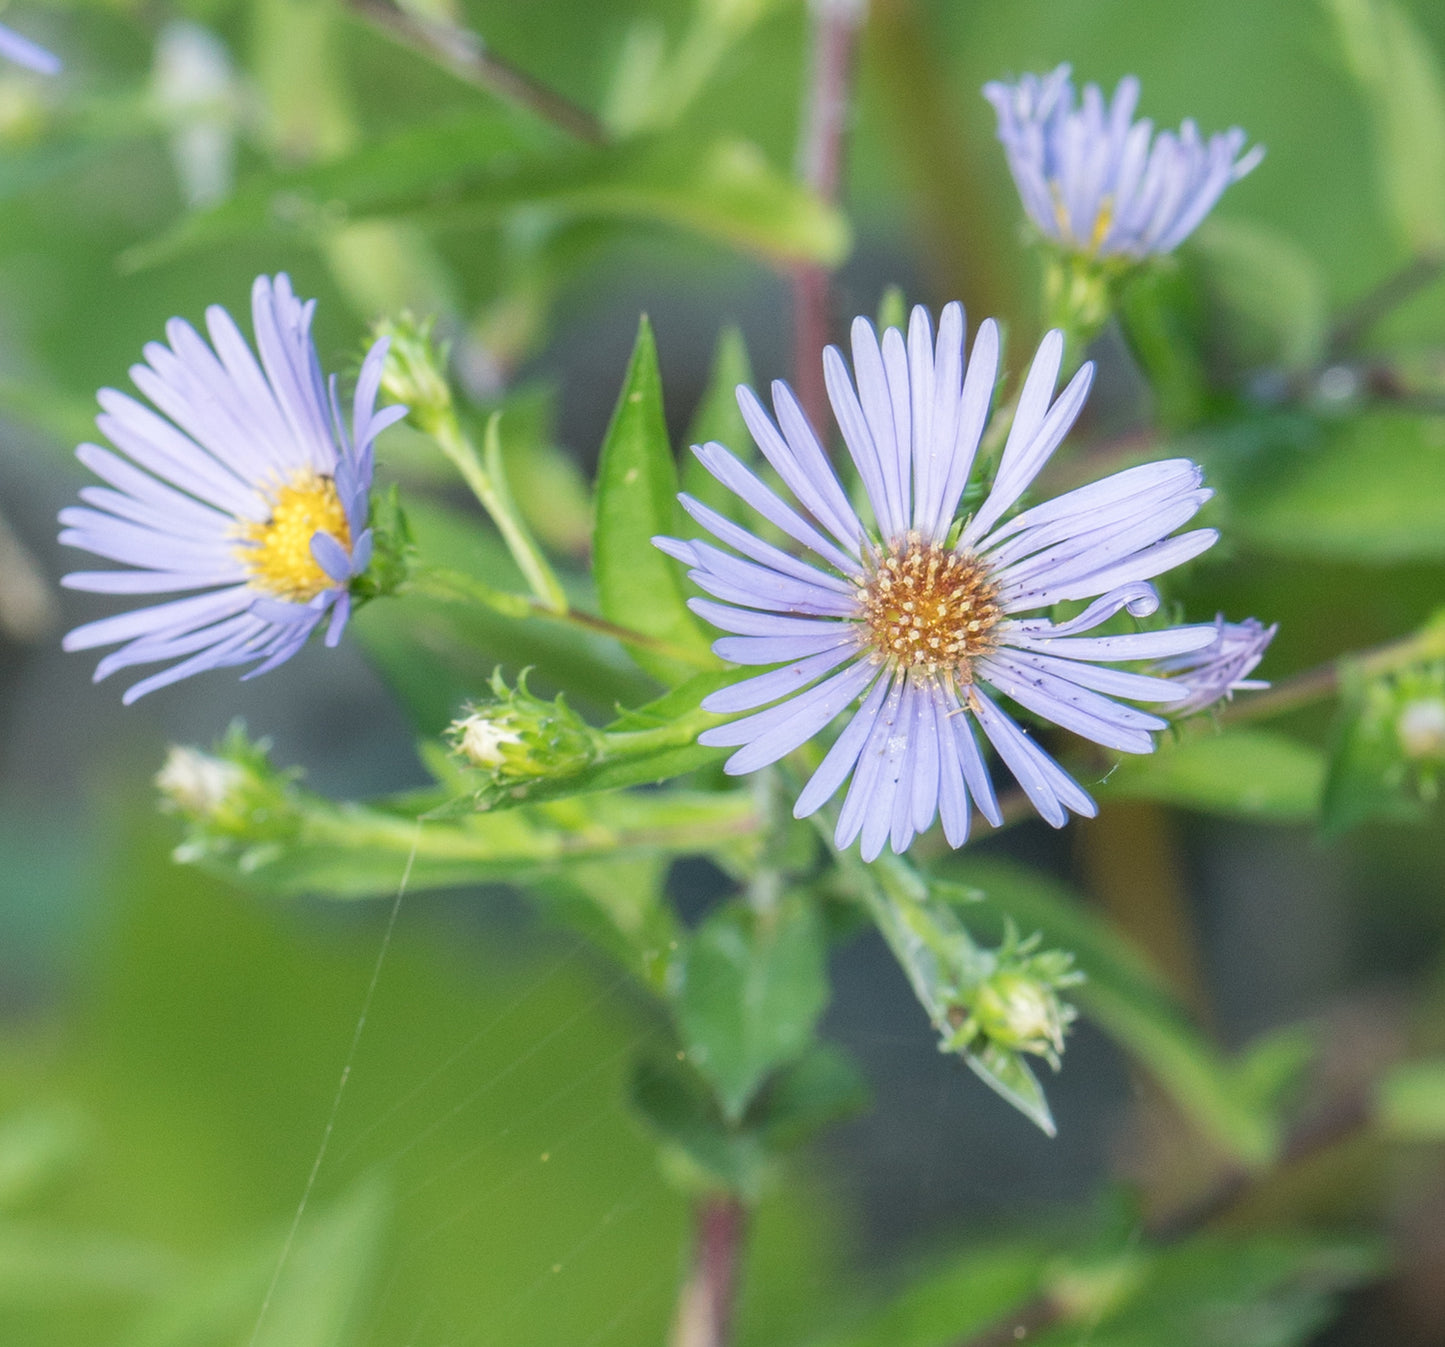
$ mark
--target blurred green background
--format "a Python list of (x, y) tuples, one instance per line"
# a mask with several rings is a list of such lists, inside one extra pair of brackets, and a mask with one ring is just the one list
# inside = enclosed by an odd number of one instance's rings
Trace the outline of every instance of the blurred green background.
[[(116, 686), (89, 686), (90, 658), (59, 654), (59, 634), (104, 606), (60, 591), (54, 515), (85, 479), (71, 457), (101, 385), (117, 386), (167, 320), (220, 302), (241, 316), (254, 275), (284, 269), (319, 305), (317, 340), (327, 369), (354, 370), (369, 321), (404, 306), (443, 313), (475, 399), (531, 405), (547, 503), (537, 527), (562, 552), (586, 546), (585, 489), (641, 310), (655, 323), (670, 419), (679, 438), (701, 395), (719, 329), (739, 325), (758, 378), (791, 377), (787, 278), (734, 218), (696, 228), (658, 196), (611, 216), (548, 181), (489, 210), (420, 209), (382, 224), (286, 219), (271, 175), (341, 159), (406, 132), (455, 125), (498, 143), (497, 174), (558, 135), (400, 46), (331, 0), (116, 3), (12, 7), (5, 19), (65, 57), (58, 80), (0, 71), (0, 1207), (0, 1343), (501, 1346), (662, 1342), (687, 1254), (687, 1212), (623, 1101), (630, 1054), (661, 1035), (653, 1013), (596, 955), (499, 888), (405, 899), (316, 1184), (258, 1337), (251, 1332), (320, 1144), (388, 920), (388, 906), (268, 900), (171, 864), (177, 829), (150, 807), (150, 781), (169, 741), (208, 744), (239, 714), (321, 792), (354, 798), (419, 782), (413, 739), (523, 652), (494, 644), (466, 658), (379, 605), (341, 651), (312, 650), (256, 684), (216, 674), (122, 709)], [(1237, 283), (1204, 344), (1222, 408), (1184, 443), (1233, 486), (1224, 542), (1175, 594), (1195, 621), (1221, 610), (1283, 623), (1263, 672), (1274, 679), (1417, 628), (1445, 599), (1445, 416), (1351, 404), (1334, 417), (1301, 392), (1327, 322), (1412, 257), (1380, 177), (1388, 162), (1328, 7), (1314, 0), (1161, 5), (1145, 0), (876, 0), (861, 38), (843, 203), (855, 236), (835, 282), (835, 317), (875, 311), (885, 286), (1006, 320), (1015, 366), (1037, 335), (1037, 275), (981, 84), (1069, 60), (1082, 81), (1138, 74), (1157, 125), (1244, 126), (1269, 152), (1184, 253), (1183, 275), (1209, 275), (1248, 253), (1270, 284)], [(838, 952), (830, 1034), (856, 1051), (874, 1087), (873, 1109), (792, 1164), (762, 1206), (738, 1314), (740, 1343), (951, 1343), (1007, 1308), (1059, 1251), (1127, 1247), (1139, 1215), (1193, 1194), (1209, 1151), (1086, 1021), (1052, 1090), (1061, 1136), (1050, 1142), (936, 1051), (924, 1019), (879, 943), (861, 938)], [(1125, 802), (1059, 836), (1032, 824), (976, 846), (979, 856), (1026, 858), (1074, 883), (1152, 954), (1210, 1031), (1231, 1047), (1296, 1020), (1314, 1029), (1333, 1080), (1362, 1080), (1408, 1050), (1444, 1050), (1440, 814), (1381, 819), (1323, 838), (1310, 800), (1274, 819)], [(1360, 1144), (1258, 1193), (1222, 1246), (1167, 1267), (1132, 1321), (1059, 1342), (1445, 1343), (1445, 1172), (1438, 1147)], [(634, 116), (650, 48), (675, 58), (706, 11), (733, 17), (697, 92), (658, 133), (683, 150), (741, 138), (779, 183), (792, 173), (807, 60), (804, 4), (467, 0), (448, 12), (509, 61), (616, 124)], [(1445, 289), (1417, 293), (1370, 333), (1371, 345), (1445, 388)], [(1138, 367), (1109, 331), (1085, 438), (1103, 445), (1148, 423)], [(232, 185), (267, 208), (189, 238), (182, 221)], [(383, 471), (424, 492), (439, 476), (403, 431), (382, 445)], [(1403, 4), (1435, 63), (1445, 60), (1445, 6)], [(672, 885), (686, 912), (704, 908), (717, 876), (682, 863)], [(593, 712), (636, 693), (639, 679), (620, 664), (596, 676)], [(889, 1319), (862, 1315), (921, 1270), (932, 1279)], [(1303, 712), (1287, 727), (1308, 743), (1328, 742), (1329, 709)], [(166, 59), (202, 62), (199, 94), (160, 75)]]

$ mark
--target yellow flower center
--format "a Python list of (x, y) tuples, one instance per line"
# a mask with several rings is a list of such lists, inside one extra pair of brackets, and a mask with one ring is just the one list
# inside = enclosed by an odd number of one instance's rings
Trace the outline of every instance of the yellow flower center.
[(1071, 219), (1065, 205), (1061, 187), (1056, 180), (1050, 179), (1049, 186), (1055, 217), (1055, 222), (1062, 240), (1073, 243), (1080, 251), (1093, 255), (1101, 248), (1114, 222), (1114, 201), (1111, 195), (1103, 197), (1097, 211), (1090, 237), (1086, 240), (1074, 237)]
[(971, 554), (963, 554), (911, 532), (877, 556), (858, 592), (859, 613), (875, 656), (900, 668), (933, 675), (941, 672), (962, 685), (972, 683), (971, 661), (994, 649), (994, 632), (1001, 614), (997, 603), (998, 589), (987, 564)]
[(303, 604), (335, 584), (311, 553), (311, 540), (317, 531), (327, 532), (349, 551), (351, 542), (347, 520), (332, 478), (305, 469), (274, 491), (270, 517), (262, 523), (247, 523), (240, 528), (238, 554), (250, 572), (251, 583), (283, 599)]

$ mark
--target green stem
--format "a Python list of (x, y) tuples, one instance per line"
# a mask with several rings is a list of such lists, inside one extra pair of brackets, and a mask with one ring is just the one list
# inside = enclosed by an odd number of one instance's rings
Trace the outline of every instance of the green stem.
[(642, 632), (616, 624), (588, 612), (570, 608), (559, 610), (549, 606), (537, 597), (498, 590), (465, 573), (448, 568), (427, 567), (414, 570), (405, 587), (429, 597), (478, 603), (511, 618), (538, 618), (566, 625), (615, 640), (625, 645), (645, 649), (702, 670), (716, 668), (711, 660)]
[(500, 445), (499, 414), (494, 414), (488, 421), (484, 446), (485, 463), (451, 409), (432, 417), (426, 427), (496, 525), (541, 608), (550, 613), (565, 614), (569, 606), (557, 576), (521, 520), (506, 484)]
[(1231, 704), (1220, 712), (1220, 719), (1231, 723), (1273, 717), (1335, 696), (1347, 669), (1366, 679), (1377, 678), (1417, 664), (1445, 658), (1445, 621), (1435, 621), (1411, 636), (1366, 651), (1342, 655), (1327, 663), (1287, 679), (1270, 689)]

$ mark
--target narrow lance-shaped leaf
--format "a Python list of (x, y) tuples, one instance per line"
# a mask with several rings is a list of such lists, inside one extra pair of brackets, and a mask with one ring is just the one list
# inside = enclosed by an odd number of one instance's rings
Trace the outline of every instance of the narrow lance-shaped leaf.
[(1405, 11), (1390, 0), (1325, 0), (1333, 15), (1348, 64), (1366, 99), (1375, 126), (1378, 170), (1393, 223), (1407, 245), (1417, 254), (1429, 256), (1445, 254), (1445, 84), (1435, 53)]
[(540, 223), (556, 225), (582, 221), (619, 221), (676, 227), (779, 262), (807, 261), (834, 267), (845, 257), (851, 243), (847, 223), (838, 211), (773, 166), (753, 144), (724, 137), (700, 147), (692, 137), (583, 151), (538, 149), (511, 129), (493, 121), (470, 120), (404, 131), (337, 160), (306, 170), (263, 174), (249, 181), (221, 206), (189, 217), (156, 241), (132, 250), (123, 260), (130, 267), (150, 266), (178, 253), (266, 234), (285, 233), (322, 240), (339, 225), (365, 220), (409, 220), (428, 227), (476, 229), (525, 208)]
[(675, 532), (678, 526), (677, 475), (664, 417), (660, 376), (651, 326), (644, 316), (613, 417), (606, 433), (598, 469), (594, 569), (600, 607), (610, 621), (654, 639), (658, 646), (637, 644), (629, 649), (640, 666), (667, 685), (675, 685), (700, 669), (717, 666), (701, 627), (686, 606), (678, 565), (653, 546), (652, 537)]

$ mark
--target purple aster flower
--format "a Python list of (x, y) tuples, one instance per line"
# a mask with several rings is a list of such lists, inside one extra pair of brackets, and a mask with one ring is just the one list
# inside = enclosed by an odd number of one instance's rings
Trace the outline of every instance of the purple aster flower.
[[(835, 347), (823, 357), (830, 400), (872, 511), (872, 526), (858, 516), (788, 385), (773, 384), (774, 421), (747, 387), (737, 390), (742, 413), (763, 454), (811, 518), (786, 503), (719, 443), (694, 450), (714, 476), (813, 556), (805, 561), (771, 545), (690, 496), (679, 498), (692, 517), (739, 556), (702, 541), (655, 540), (715, 599), (693, 599), (693, 610), (727, 633), (713, 648), (734, 664), (782, 666), (712, 694), (702, 704), (716, 713), (754, 712), (701, 735), (701, 743), (740, 747), (725, 765), (730, 774), (748, 773), (784, 757), (847, 712), (846, 723), (795, 804), (798, 818), (814, 813), (850, 779), (834, 835), (840, 849), (861, 835), (864, 859), (874, 859), (888, 840), (898, 854), (939, 815), (949, 844), (965, 843), (972, 804), (997, 827), (1001, 819), (977, 731), (992, 747), (1046, 821), (1061, 827), (1070, 812), (1093, 816), (1092, 800), (998, 702), (1005, 696), (1032, 714), (1115, 750), (1146, 754), (1166, 721), (1115, 699), (1170, 704), (1188, 693), (1167, 680), (1107, 666), (1181, 655), (1213, 641), (1214, 628), (1194, 626), (1133, 634), (1087, 635), (1122, 609), (1144, 616), (1159, 606), (1151, 579), (1201, 553), (1217, 539), (1211, 528), (1174, 535), (1210, 497), (1197, 465), (1181, 458), (1133, 467), (1006, 518), (1073, 424), (1087, 396), (1093, 368), (1087, 364), (1054, 399), (1064, 345), (1058, 331), (1045, 336), (1023, 387), (990, 493), (970, 519), (954, 520), (986, 425), (997, 373), (999, 332), (992, 320), (982, 323), (965, 366), (963, 309), (955, 302), (944, 309), (935, 342), (927, 310), (915, 308), (907, 335), (890, 328), (880, 342), (866, 319), (853, 323), (854, 381)], [(1090, 601), (1078, 616), (1059, 624), (1035, 613), (1079, 599)]]
[(210, 345), (186, 322), (173, 318), (166, 328), (170, 346), (152, 342), (130, 376), (158, 412), (115, 390), (102, 389), (97, 425), (121, 453), (88, 443), (76, 450), (79, 460), (110, 485), (81, 489), (86, 506), (63, 509), (61, 542), (136, 569), (75, 572), (61, 580), (69, 588), (116, 594), (197, 593), (85, 624), (65, 637), (68, 651), (123, 643), (98, 663), (96, 680), (131, 665), (177, 661), (128, 688), (124, 702), (204, 670), (254, 663), (247, 677), (268, 671), (293, 656), (328, 613), (327, 645), (338, 643), (350, 614), (350, 582), (365, 571), (373, 550), (368, 520), (374, 439), (406, 409), (374, 410), (387, 344), (374, 344), (360, 369), (348, 434), (333, 380), (325, 382), (310, 333), (315, 301), (298, 301), (285, 274), (256, 279), (251, 299), (259, 363), (226, 310), (214, 305), (206, 312)]
[(55, 75), (62, 69), (62, 62), (47, 50), (4, 25), (0, 25), (0, 56), (45, 75)]
[(1162, 130), (1156, 137), (1150, 120), (1132, 121), (1141, 86), (1133, 76), (1121, 80), (1109, 106), (1097, 85), (1086, 85), (1078, 108), (1067, 63), (1045, 76), (1025, 75), (1017, 84), (989, 83), (982, 91), (997, 111), (999, 136), (1025, 207), (1035, 226), (1048, 238), (1070, 250), (1099, 256), (1120, 255), (1136, 259), (1172, 251), (1200, 224), (1227, 186), (1252, 170), (1264, 155), (1259, 145), (1240, 157), (1247, 137), (1238, 127), (1203, 140), (1194, 121), (1186, 119), (1177, 134)]
[(1247, 678), (1259, 663), (1278, 629), (1277, 624), (1266, 627), (1256, 619), (1250, 618), (1241, 623), (1226, 622), (1220, 614), (1214, 623), (1200, 628), (1213, 636), (1209, 643), (1189, 652), (1162, 660), (1155, 666), (1156, 672), (1168, 675), (1186, 692), (1184, 699), (1170, 706), (1170, 715), (1183, 716), (1204, 709), (1223, 699), (1232, 699), (1234, 691), (1265, 689), (1269, 682)]

